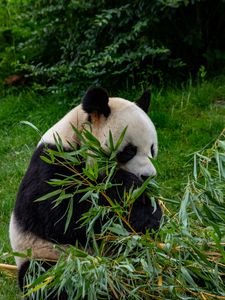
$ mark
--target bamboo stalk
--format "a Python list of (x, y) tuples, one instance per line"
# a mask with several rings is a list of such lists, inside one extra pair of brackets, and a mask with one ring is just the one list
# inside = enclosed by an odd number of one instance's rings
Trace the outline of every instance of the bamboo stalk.
[(0, 262), (0, 270), (6, 271), (17, 272), (18, 271), (18, 267), (15, 265), (5, 264), (1, 264)]
[(208, 293), (204, 292), (201, 292), (201, 294), (214, 299), (225, 299), (225, 296), (222, 296)]

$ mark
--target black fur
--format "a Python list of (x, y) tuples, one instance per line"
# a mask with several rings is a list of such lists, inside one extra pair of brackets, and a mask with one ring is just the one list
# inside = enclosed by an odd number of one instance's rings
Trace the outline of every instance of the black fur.
[(27, 261), (23, 263), (20, 267), (18, 273), (18, 281), (20, 289), (23, 290), (24, 284), (25, 286), (24, 278), (26, 274), (27, 270), (28, 269), (30, 265), (30, 261)]
[(149, 90), (146, 90), (142, 95), (138, 101), (136, 101), (136, 103), (143, 111), (147, 113), (149, 111), (151, 99), (151, 94)]
[(155, 156), (154, 144), (152, 144), (151, 147), (151, 149), (150, 149), (152, 157), (154, 158)]
[(109, 116), (110, 112), (110, 108), (108, 104), (109, 98), (106, 90), (102, 88), (98, 87), (94, 88), (90, 88), (87, 92), (82, 101), (82, 106), (83, 110), (89, 114), (96, 112), (99, 115), (103, 114), (106, 118)]
[(123, 150), (117, 153), (116, 157), (118, 161), (118, 162), (123, 163), (125, 163), (132, 159), (136, 154), (137, 152), (137, 147), (131, 144), (129, 144), (125, 146)]

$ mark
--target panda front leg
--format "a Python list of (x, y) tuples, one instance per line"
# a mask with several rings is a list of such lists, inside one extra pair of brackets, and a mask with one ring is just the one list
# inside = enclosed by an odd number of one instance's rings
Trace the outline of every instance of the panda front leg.
[[(31, 258), (41, 260), (40, 263), (42, 271), (46, 271), (53, 266), (55, 261), (59, 258), (60, 252), (55, 248), (53, 243), (40, 238), (33, 234), (34, 233), (25, 232), (21, 229), (19, 224), (16, 220), (14, 214), (12, 213), (9, 230), (10, 238), (13, 251), (19, 253), (24, 254), (24, 257), (20, 256), (15, 256), (16, 263), (18, 267), (18, 280), (19, 286), (22, 292), (26, 293), (26, 287), (27, 283), (25, 278), (29, 271), (30, 261), (26, 257), (28, 250), (31, 250)], [(68, 298), (65, 292), (62, 292), (59, 296), (51, 294), (45, 299), (52, 300), (57, 300), (55, 299), (63, 300), (67, 300)], [(26, 299), (35, 299), (40, 300), (39, 296), (32, 295)], [(68, 246), (64, 245), (60, 246), (65, 248)], [(33, 274), (35, 279), (35, 274)]]
[[(23, 253), (26, 255), (29, 248), (32, 252), (32, 258), (38, 259), (51, 260), (55, 260), (55, 261), (59, 258), (60, 252), (54, 247), (54, 243), (45, 240), (41, 238), (30, 232), (22, 230), (19, 224), (15, 218), (14, 213), (12, 213), (10, 221), (9, 232), (10, 240), (12, 248), (14, 252)], [(15, 258), (17, 266), (20, 267), (27, 259), (22, 257), (16, 256)]]

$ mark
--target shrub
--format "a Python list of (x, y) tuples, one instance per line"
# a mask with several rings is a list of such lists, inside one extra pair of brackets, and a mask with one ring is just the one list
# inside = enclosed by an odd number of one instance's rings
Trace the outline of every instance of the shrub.
[(225, 2), (221, 0), (216, 2), (191, 0), (171, 0), (111, 1), (107, 0), (97, 1), (53, 0), (49, 1), (45, 0), (34, 1), (30, 0), (24, 0), (19, 2), (11, 1), (2, 2), (3, 9), (0, 16), (4, 21), (0, 29), (0, 38), (2, 42), (0, 53), (1, 64), (0, 69), (7, 73), (15, 72), (24, 73), (35, 81), (45, 85), (57, 88), (62, 85), (65, 91), (86, 89), (87, 85), (100, 82), (110, 88), (136, 85), (140, 83), (149, 85), (153, 81), (164, 81), (173, 78), (185, 79), (190, 73), (196, 75), (202, 65), (210, 75), (224, 67), (225, 52), (223, 19), (223, 12), (225, 8)]

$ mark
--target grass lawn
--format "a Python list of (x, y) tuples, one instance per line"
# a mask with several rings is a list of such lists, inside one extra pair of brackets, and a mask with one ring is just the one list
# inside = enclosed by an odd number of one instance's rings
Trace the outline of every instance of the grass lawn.
[[(182, 194), (183, 186), (191, 170), (188, 162), (192, 159), (191, 154), (216, 139), (225, 126), (225, 78), (221, 77), (195, 87), (188, 85), (182, 89), (173, 89), (160, 92), (153, 89), (152, 106), (150, 115), (156, 126), (158, 132), (159, 146), (158, 158), (155, 162), (158, 172), (157, 180), (161, 187), (163, 196), (179, 199), (179, 195)], [(19, 92), (15, 91), (8, 91), (5, 95), (0, 97), (0, 132), (1, 136), (0, 151), (1, 162), (0, 171), (0, 263), (14, 263), (13, 258), (9, 255), (10, 249), (8, 234), (9, 220), (19, 184), (28, 164), (34, 148), (40, 137), (38, 133), (30, 127), (20, 123), (22, 121), (28, 121), (34, 124), (42, 134), (61, 117), (68, 111), (73, 103), (73, 99), (67, 99), (62, 95), (49, 95), (41, 96), (29, 90)], [(21, 299), (16, 281), (16, 277), (0, 271), (0, 300)], [(134, 99), (133, 93), (122, 91), (117, 95), (129, 99)]]

